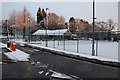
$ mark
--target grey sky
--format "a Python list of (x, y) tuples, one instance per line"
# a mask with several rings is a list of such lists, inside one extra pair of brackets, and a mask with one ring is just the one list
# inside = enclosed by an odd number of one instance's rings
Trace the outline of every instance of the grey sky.
[(2, 3), (0, 1), (0, 21), (2, 18)]
[[(50, 9), (49, 12), (54, 12), (59, 15), (62, 16), (64, 16), (67, 22), (71, 16), (72, 16), (76, 18), (81, 18), (90, 22), (92, 22), (92, 2), (3, 2), (2, 5), (2, 17), (3, 19), (7, 19), (10, 13), (14, 10), (18, 11), (22, 10), (25, 5), (29, 11), (36, 20), (36, 13), (39, 7), (44, 8), (48, 7)], [(118, 22), (118, 3), (116, 2), (97, 2), (96, 5), (96, 13), (97, 21), (107, 21), (108, 19), (112, 19), (114, 22)]]

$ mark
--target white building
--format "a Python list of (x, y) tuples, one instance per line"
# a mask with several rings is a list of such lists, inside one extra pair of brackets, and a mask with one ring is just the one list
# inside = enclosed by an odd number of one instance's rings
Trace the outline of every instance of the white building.
[(34, 33), (31, 35), (46, 35), (47, 32), (47, 35), (64, 35), (65, 32), (67, 32), (67, 29), (62, 29), (58, 30), (38, 30)]
[(43, 40), (47, 38), (48, 39), (63, 39), (63, 36), (68, 39), (71, 39), (72, 35), (72, 33), (67, 29), (60, 29), (58, 30), (37, 30), (34, 34), (33, 32), (32, 37), (33, 39), (31, 40)]

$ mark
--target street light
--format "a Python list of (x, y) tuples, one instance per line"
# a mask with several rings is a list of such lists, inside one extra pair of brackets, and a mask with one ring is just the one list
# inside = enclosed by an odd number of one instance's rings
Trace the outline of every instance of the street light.
[(13, 22), (13, 27), (12, 25), (13, 31), (14, 39), (15, 41), (15, 22)]
[(10, 39), (12, 36), (12, 31), (13, 27), (11, 25), (10, 27)]
[(95, 37), (94, 33), (95, 21), (95, 0), (93, 0), (93, 30), (92, 43), (92, 56), (95, 56), (95, 52), (94, 45), (95, 41), (94, 43), (94, 37)]
[(29, 32), (29, 44), (30, 42), (30, 18), (28, 16), (28, 20)]
[(23, 30), (23, 41), (25, 38), (25, 26), (26, 28), (25, 23), (26, 23), (25, 19), (26, 15), (25, 17), (25, 10), (24, 12), (23, 23), (24, 23)]
[(7, 38), (9, 42), (9, 33), (8, 24), (8, 20), (6, 20), (6, 24), (7, 32)]
[(47, 17), (46, 15), (47, 22), (46, 31), (45, 30), (46, 37), (46, 41), (45, 45), (47, 48), (48, 44), (47, 39), (48, 36), (47, 35), (48, 23), (48, 12), (49, 8), (46, 8), (46, 13)]

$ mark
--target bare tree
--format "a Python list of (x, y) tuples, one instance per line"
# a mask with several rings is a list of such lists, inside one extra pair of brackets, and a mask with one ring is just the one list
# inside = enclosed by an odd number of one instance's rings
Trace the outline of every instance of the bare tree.
[(72, 32), (81, 31), (79, 32), (88, 31), (90, 30), (90, 26), (88, 22), (82, 19), (74, 19), (74, 17), (71, 17), (69, 21), (70, 27), (70, 31)]
[(48, 16), (48, 26), (49, 24), (48, 29), (52, 29), (52, 30), (65, 28), (65, 20), (63, 16), (58, 16), (57, 14), (53, 13), (49, 13)]
[(96, 25), (95, 23), (96, 27), (97, 27), (101, 30), (99, 31), (106, 31), (106, 29), (108, 26), (108, 24), (106, 22), (102, 21), (98, 22), (96, 22)]
[(111, 31), (115, 28), (116, 24), (116, 23), (113, 22), (112, 19), (109, 19), (107, 22), (103, 21), (96, 22), (96, 27), (100, 28), (100, 31)]
[(76, 19), (76, 24), (78, 31), (82, 31), (81, 32), (85, 31), (89, 31), (90, 30), (90, 26), (88, 22), (82, 19)]
[(58, 23), (58, 28), (61, 29), (66, 28), (65, 25), (65, 18), (63, 16), (59, 16)]
[(18, 12), (14, 10), (10, 15), (9, 20), (11, 26), (15, 28), (18, 33), (22, 34), (23, 32), (23, 28), (26, 27), (24, 28), (29, 27), (30, 27), (33, 29), (30, 30), (33, 30), (34, 28), (32, 28), (33, 26), (37, 24), (36, 23), (34, 19), (31, 15), (29, 11), (28, 11), (26, 7), (24, 7), (22, 11), (18, 11)]
[(107, 30), (110, 31), (111, 31), (115, 28), (116, 24), (117, 23), (114, 23), (112, 19), (109, 19), (107, 22), (108, 25)]
[[(28, 11), (26, 7), (23, 7), (25, 8), (21, 11), (16, 12), (15, 9), (10, 15), (9, 20), (11, 23), (12, 24), (16, 24), (17, 29), (18, 27), (21, 28), (24, 26), (27, 27), (29, 26), (29, 21), (30, 21), (31, 24), (30, 25), (31, 26), (35, 25), (36, 23), (34, 19), (31, 15), (29, 11)], [(29, 19), (30, 20), (28, 20), (28, 19)]]

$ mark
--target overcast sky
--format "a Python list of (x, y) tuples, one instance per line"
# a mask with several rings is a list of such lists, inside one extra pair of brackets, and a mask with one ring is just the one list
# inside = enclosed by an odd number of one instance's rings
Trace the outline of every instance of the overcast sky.
[[(36, 13), (39, 7), (43, 8), (47, 8), (51, 9), (47, 12), (53, 12), (61, 16), (64, 16), (67, 22), (71, 16), (72, 17), (83, 19), (89, 21), (87, 22), (92, 22), (92, 1), (90, 2), (2, 2), (2, 19), (6, 19), (10, 16), (9, 15), (13, 10), (20, 11), (22, 10), (24, 6), (26, 6), (28, 10), (35, 19), (36, 19)], [(111, 19), (115, 22), (118, 22), (118, 2), (96, 2), (96, 13), (97, 21), (108, 21), (106, 20)]]

